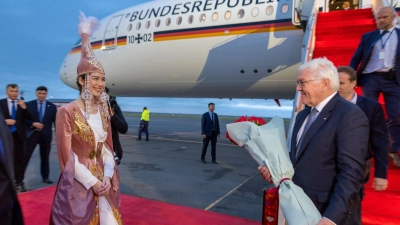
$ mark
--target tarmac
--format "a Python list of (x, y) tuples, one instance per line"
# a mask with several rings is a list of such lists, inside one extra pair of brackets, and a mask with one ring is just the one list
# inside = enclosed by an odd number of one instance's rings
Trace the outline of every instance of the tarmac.
[[(262, 179), (257, 169), (258, 165), (244, 149), (233, 144), (225, 137), (226, 131), (226, 124), (235, 121), (237, 117), (220, 117), (221, 136), (217, 142), (217, 164), (211, 164), (211, 146), (209, 145), (206, 157), (207, 165), (200, 162), (202, 143), (200, 124), (200, 115), (151, 114), (149, 127), (150, 141), (146, 142), (143, 133), (141, 141), (136, 140), (141, 115), (137, 113), (125, 113), (129, 128), (128, 132), (124, 135), (120, 135), (120, 139), (124, 153), (122, 163), (118, 166), (121, 184), (120, 189), (121, 193), (134, 196), (230, 215), (262, 222), (262, 199), (263, 189), (272, 186)], [(39, 150), (37, 146), (28, 166), (25, 176), (25, 185), (28, 191), (51, 186), (43, 183), (40, 173), (40, 161)], [(56, 145), (53, 140), (50, 156), (50, 178), (56, 185), (60, 172)]]

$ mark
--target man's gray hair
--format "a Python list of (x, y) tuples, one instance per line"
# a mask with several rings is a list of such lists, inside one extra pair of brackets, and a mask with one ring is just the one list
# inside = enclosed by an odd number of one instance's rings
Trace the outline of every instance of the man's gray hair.
[(339, 78), (338, 74), (337, 69), (331, 61), (330, 61), (325, 57), (321, 58), (317, 58), (305, 63), (299, 67), (298, 71), (306, 71), (314, 77), (313, 79), (325, 79), (325, 78), (330, 80), (330, 86), (333, 91), (338, 91), (340, 86)]

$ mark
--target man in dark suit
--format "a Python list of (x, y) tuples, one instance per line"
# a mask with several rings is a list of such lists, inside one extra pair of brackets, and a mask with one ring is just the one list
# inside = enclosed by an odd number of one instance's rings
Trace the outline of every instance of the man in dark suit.
[(23, 161), (24, 143), (26, 139), (25, 119), (29, 119), (33, 120), (32, 114), (28, 111), (25, 103), (22, 98), (18, 100), (17, 98), (19, 93), (18, 85), (14, 84), (8, 84), (6, 87), (6, 93), (8, 97), (0, 100), (0, 109), (5, 119), (6, 124), (8, 125), (13, 138), (14, 158), (14, 164), (15, 180), (17, 191), (26, 191), (23, 183), (24, 169)]
[[(110, 105), (112, 113), (111, 121), (112, 131), (112, 136), (114, 153), (114, 157), (116, 161), (117, 165), (119, 165), (123, 156), (123, 150), (119, 140), (119, 133), (125, 134), (128, 130), (128, 125), (120, 108), (116, 100), (116, 97), (112, 96), (110, 96)], [(109, 90), (106, 86), (105, 90), (106, 88), (107, 95), (109, 91)]]
[(343, 98), (359, 106), (363, 111), (367, 117), (370, 126), (369, 139), (369, 150), (367, 154), (364, 183), (368, 183), (372, 161), (374, 157), (375, 166), (375, 170), (373, 184), (373, 188), (377, 191), (382, 191), (386, 189), (388, 184), (387, 178), (388, 156), (388, 143), (389, 145), (388, 133), (382, 107), (377, 101), (357, 95), (354, 91), (357, 83), (357, 77), (356, 72), (353, 68), (345, 66), (338, 67), (340, 83), (340, 88), (338, 92)]
[[(304, 190), (321, 214), (323, 218), (319, 221), (318, 225), (333, 224), (341, 225), (346, 224), (356, 225), (361, 223), (361, 188), (364, 175), (365, 158), (367, 153), (369, 130), (367, 118), (359, 107), (345, 100), (336, 93), (340, 86), (337, 70), (333, 63), (324, 58), (318, 58), (306, 63), (299, 67), (296, 90), (301, 92), (301, 102), (308, 106), (297, 115), (291, 136), (290, 155), (294, 170), (293, 182)], [(272, 182), (268, 167), (258, 167), (262, 175), (267, 181)]]
[(377, 24), (379, 29), (372, 32), (367, 33), (362, 36), (360, 43), (349, 65), (357, 71), (358, 84), (362, 87), (363, 92), (363, 96), (377, 100), (381, 92), (384, 97), (386, 105), (386, 109), (388, 117), (387, 126), (392, 141), (391, 146), (391, 152), (394, 153), (394, 165), (400, 166), (400, 160), (397, 153), (400, 149), (400, 59), (400, 29), (397, 29), (392, 23), (397, 16), (392, 7), (382, 7), (377, 14)]
[(3, 225), (20, 225), (24, 224), (23, 220), (22, 213), (15, 189), (13, 181), (14, 177), (13, 156), (13, 143), (9, 128), (6, 124), (2, 113), (0, 110), (0, 197), (1, 201), (0, 208), (0, 223)]
[(27, 133), (27, 139), (25, 144), (24, 161), (24, 175), (28, 165), (33, 152), (37, 145), (39, 144), (40, 148), (41, 168), (41, 173), (43, 183), (51, 184), (53, 183), (49, 178), (50, 169), (49, 164), (49, 156), (51, 149), (52, 133), (53, 135), (52, 127), (53, 123), (55, 126), (55, 120), (57, 111), (57, 107), (52, 103), (46, 100), (48, 89), (43, 86), (39, 86), (36, 90), (37, 99), (27, 103), (27, 107), (29, 111), (33, 114), (34, 118), (33, 120), (25, 120), (25, 122)]
[(220, 130), (218, 116), (215, 112), (214, 114), (215, 107), (215, 103), (209, 103), (208, 106), (209, 111), (205, 113), (202, 115), (201, 124), (201, 129), (203, 140), (203, 144), (201, 157), (201, 161), (206, 164), (205, 157), (210, 140), (211, 142), (211, 149), (212, 163), (217, 164), (218, 164), (216, 160), (216, 150), (217, 136), (219, 139), (220, 135)]

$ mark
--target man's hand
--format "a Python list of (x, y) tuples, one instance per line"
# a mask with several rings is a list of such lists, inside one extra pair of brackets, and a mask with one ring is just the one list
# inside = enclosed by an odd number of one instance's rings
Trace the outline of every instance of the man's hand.
[(22, 109), (26, 109), (26, 105), (24, 101), (24, 100), (19, 99), (17, 103)]
[(372, 188), (376, 190), (374, 191), (382, 191), (386, 190), (386, 189), (388, 185), (388, 181), (387, 179), (379, 178), (375, 177), (373, 181), (373, 183)]
[(16, 120), (10, 119), (5, 119), (6, 124), (10, 126), (15, 125), (16, 124)]
[(206, 137), (206, 135), (204, 134), (202, 136), (204, 140)]
[(218, 134), (218, 138), (220, 138), (220, 134)]
[(106, 196), (109, 192), (111, 188), (110, 177), (106, 176), (104, 177), (103, 178), (101, 188), (98, 193), (100, 197), (101, 196)]
[(324, 217), (316, 224), (319, 225), (335, 225), (335, 223), (334, 223), (328, 219)]
[(31, 125), (34, 127), (38, 129), (43, 129), (44, 125), (43, 124), (38, 122), (35, 122)]
[(270, 173), (268, 167), (264, 166), (259, 166), (258, 169), (260, 171), (261, 175), (264, 179), (270, 183), (272, 183), (272, 178)]

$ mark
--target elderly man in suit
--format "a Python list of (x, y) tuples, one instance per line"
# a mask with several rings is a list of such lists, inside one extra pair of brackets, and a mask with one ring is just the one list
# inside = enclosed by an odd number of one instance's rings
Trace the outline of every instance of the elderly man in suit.
[(13, 181), (14, 177), (13, 156), (13, 143), (11, 135), (8, 127), (5, 122), (5, 119), (1, 111), (0, 114), (0, 197), (1, 201), (0, 208), (0, 224), (5, 225), (24, 225), (22, 213), (15, 189)]
[[(318, 58), (299, 66), (296, 91), (300, 91), (302, 103), (308, 106), (297, 115), (292, 134), (290, 156), (294, 170), (293, 182), (303, 189), (323, 216), (318, 225), (333, 224), (341, 225), (346, 224), (361, 224), (361, 213), (360, 209), (361, 195), (361, 188), (364, 176), (365, 159), (367, 151), (369, 132), (368, 121), (362, 110), (357, 106), (342, 98), (337, 92), (339, 88), (339, 80), (337, 70), (333, 63), (324, 58)], [(272, 183), (271, 176), (267, 167), (259, 167), (263, 178)]]
[(55, 120), (57, 111), (57, 107), (52, 103), (46, 100), (48, 90), (45, 86), (41, 86), (36, 89), (36, 93), (37, 99), (27, 103), (28, 110), (33, 114), (35, 120), (25, 120), (25, 122), (27, 133), (27, 140), (25, 144), (24, 161), (24, 174), (28, 165), (33, 152), (37, 145), (39, 144), (40, 148), (41, 167), (41, 171), (42, 181), (45, 183), (50, 184), (54, 183), (49, 179), (50, 168), (49, 163), (49, 156), (51, 149), (51, 144), (53, 132), (52, 129), (53, 123), (55, 126)]
[(391, 152), (394, 153), (394, 165), (400, 166), (400, 159), (398, 155), (400, 148), (400, 59), (400, 30), (394, 26), (393, 21), (397, 16), (392, 7), (382, 7), (377, 14), (377, 24), (379, 29), (365, 34), (362, 37), (359, 45), (349, 65), (357, 71), (358, 84), (362, 87), (363, 92), (363, 96), (377, 100), (381, 92), (384, 97), (386, 105), (386, 109), (388, 116), (387, 126), (392, 141), (391, 146)]
[(8, 125), (13, 139), (14, 157), (14, 166), (16, 189), (22, 192), (26, 191), (23, 182), (24, 172), (23, 159), (24, 147), (24, 143), (26, 139), (25, 119), (33, 120), (33, 116), (27, 109), (27, 107), (23, 99), (17, 99), (19, 92), (18, 85), (14, 84), (8, 84), (6, 87), (6, 93), (8, 97), (0, 100), (0, 109), (5, 119), (6, 124)]
[(372, 158), (374, 158), (375, 166), (375, 170), (373, 184), (373, 188), (377, 191), (382, 191), (386, 189), (388, 184), (387, 178), (388, 158), (388, 143), (389, 145), (388, 133), (382, 107), (377, 101), (357, 95), (354, 91), (357, 81), (356, 71), (352, 68), (347, 66), (338, 67), (340, 83), (340, 88), (338, 92), (343, 98), (359, 106), (363, 111), (367, 117), (370, 126), (369, 143), (369, 150), (367, 154), (364, 183), (367, 183), (369, 179), (371, 165), (372, 163)]
[(216, 160), (216, 150), (217, 136), (219, 139), (220, 135), (220, 128), (219, 124), (218, 115), (214, 112), (215, 108), (215, 104), (213, 103), (209, 103), (208, 106), (209, 111), (205, 113), (202, 115), (201, 124), (201, 129), (203, 140), (203, 144), (201, 157), (201, 161), (202, 163), (206, 163), (205, 158), (209, 142), (211, 141), (211, 149), (212, 163), (217, 164), (218, 164)]

